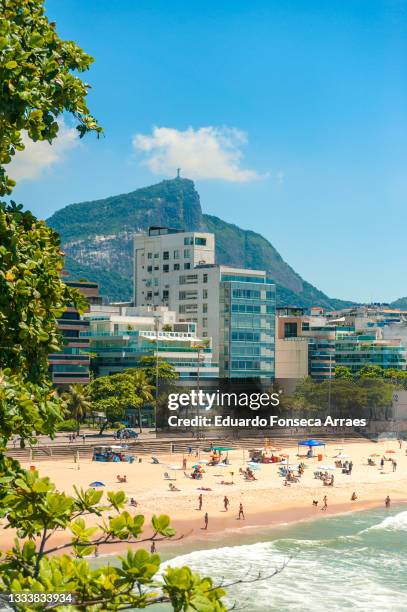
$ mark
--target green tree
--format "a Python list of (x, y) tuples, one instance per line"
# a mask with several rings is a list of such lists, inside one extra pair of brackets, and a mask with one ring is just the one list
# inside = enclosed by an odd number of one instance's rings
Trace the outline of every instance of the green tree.
[(66, 110), (75, 118), (80, 137), (91, 130), (99, 134), (101, 130), (96, 121), (90, 114), (86, 104), (86, 97), (90, 86), (75, 73), (86, 71), (94, 60), (72, 41), (64, 41), (57, 35), (54, 23), (50, 23), (45, 14), (42, 0), (0, 0), (0, 83), (0, 196), (11, 192), (16, 182), (7, 176), (4, 166), (10, 162), (16, 152), (24, 149), (24, 137), (36, 141), (47, 141), (51, 143), (57, 137), (59, 128), (58, 119)]
[(100, 430), (99, 435), (102, 435), (108, 425), (123, 419), (125, 415), (126, 408), (131, 407), (137, 407), (140, 402), (140, 400), (136, 394), (133, 378), (130, 374), (124, 372), (96, 378), (87, 386), (86, 392), (92, 405), (92, 409), (96, 411), (105, 413), (106, 419), (103, 423)]
[(146, 355), (140, 358), (140, 365), (145, 372), (148, 381), (155, 386), (157, 373), (157, 363), (158, 365), (158, 376), (159, 380), (167, 381), (176, 380), (179, 376), (174, 367), (159, 356), (157, 360), (156, 355)]
[(20, 435), (23, 446), (27, 441), (34, 443), (36, 434), (53, 434), (57, 423), (61, 418), (61, 400), (57, 396), (48, 378), (48, 353), (60, 350), (60, 336), (57, 326), (57, 320), (69, 304), (73, 304), (81, 312), (86, 306), (86, 301), (78, 292), (67, 287), (61, 279), (63, 262), (58, 235), (29, 212), (14, 204), (0, 203), (0, 447), (5, 445), (12, 436)]
[(84, 385), (74, 384), (69, 386), (69, 390), (63, 396), (67, 403), (67, 408), (77, 423), (77, 432), (79, 435), (80, 429), (80, 424), (89, 412), (91, 408), (91, 403), (85, 388)]
[(142, 431), (142, 407), (144, 407), (146, 403), (150, 403), (154, 401), (153, 393), (154, 389), (153, 385), (150, 384), (148, 379), (144, 370), (139, 369), (131, 371), (132, 378), (133, 376), (134, 391), (140, 402), (137, 404), (138, 414), (138, 418), (140, 434)]
[[(8, 494), (0, 508), (0, 515), (6, 519), (6, 526), (17, 530), (18, 536), (12, 549), (0, 558), (0, 592), (49, 593), (75, 593), (75, 603), (71, 605), (58, 605), (54, 603), (15, 603), (12, 609), (26, 612), (50, 610), (88, 612), (142, 608), (158, 603), (171, 603), (174, 610), (220, 612), (226, 610), (221, 600), (224, 590), (213, 586), (211, 578), (202, 578), (186, 567), (165, 570), (162, 582), (157, 577), (160, 567), (159, 554), (150, 554), (143, 549), (129, 550), (125, 556), (119, 557), (119, 567), (110, 565), (94, 569), (85, 558), (97, 550), (100, 545), (133, 544), (158, 542), (175, 537), (175, 532), (167, 515), (153, 516), (149, 535), (144, 535), (144, 515), (130, 514), (126, 509), (128, 502), (123, 492), (108, 492), (104, 500), (101, 489), (75, 490), (75, 495), (71, 496), (58, 492), (48, 478), (40, 478), (37, 472), (23, 472), (8, 488)], [(70, 537), (63, 544), (57, 535), (62, 531)], [(84, 517), (94, 517), (93, 525), (87, 526)], [(104, 521), (98, 520), (103, 515)]]
[(384, 374), (384, 370), (382, 367), (375, 365), (369, 364), (367, 364), (358, 370), (357, 375), (360, 378), (383, 378)]
[(354, 377), (349, 367), (345, 366), (337, 365), (334, 372), (335, 379), (343, 379), (352, 380), (355, 378)]

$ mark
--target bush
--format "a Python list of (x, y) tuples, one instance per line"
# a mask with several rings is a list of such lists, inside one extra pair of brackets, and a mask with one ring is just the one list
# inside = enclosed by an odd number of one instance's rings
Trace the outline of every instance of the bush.
[(76, 434), (78, 427), (78, 423), (75, 419), (71, 418), (64, 421), (58, 424), (57, 429), (58, 431), (67, 432), (75, 432)]

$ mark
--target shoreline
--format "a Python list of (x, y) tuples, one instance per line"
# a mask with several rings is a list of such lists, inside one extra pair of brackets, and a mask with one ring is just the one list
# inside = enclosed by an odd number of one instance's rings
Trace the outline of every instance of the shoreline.
[[(336, 504), (329, 505), (326, 510), (308, 506), (280, 508), (266, 512), (259, 512), (248, 515), (245, 520), (239, 520), (234, 516), (235, 521), (233, 526), (225, 526), (225, 517), (214, 517), (209, 523), (207, 531), (202, 526), (202, 518), (184, 519), (175, 519), (171, 523), (177, 532), (175, 538), (157, 542), (157, 551), (165, 560), (197, 550), (219, 548), (229, 545), (233, 538), (233, 546), (246, 544), (255, 537), (256, 541), (262, 541), (262, 535), (266, 538), (272, 531), (299, 523), (312, 522), (322, 518), (352, 514), (383, 507), (383, 500), (372, 499), (361, 502)], [(123, 554), (130, 548), (135, 549), (142, 548), (149, 549), (150, 542), (129, 543), (123, 540), (123, 543), (111, 545), (107, 544), (99, 546), (97, 557), (91, 556), (86, 559), (106, 559)], [(9, 532), (9, 538), (2, 536), (0, 550), (4, 552), (10, 549), (14, 542), (15, 535)], [(55, 534), (53, 538), (53, 545), (60, 545), (67, 544), (70, 538), (62, 531)], [(403, 499), (394, 499), (393, 504), (397, 506), (407, 504), (407, 498)], [(69, 554), (70, 546), (60, 552), (60, 554)], [(148, 527), (142, 537), (149, 537)], [(233, 516), (232, 512), (228, 512), (228, 517)], [(234, 540), (238, 536), (238, 541)]]
[[(94, 479), (103, 481), (104, 492), (123, 490), (129, 500), (134, 497), (138, 504), (136, 508), (126, 504), (124, 510), (145, 516), (144, 538), (151, 534), (150, 520), (153, 515), (168, 514), (178, 535), (174, 539), (156, 543), (157, 552), (167, 555), (176, 555), (178, 549), (189, 550), (222, 546), (230, 542), (235, 545), (254, 538), (258, 539), (271, 530), (301, 521), (365, 510), (383, 506), (385, 497), (389, 495), (393, 505), (407, 503), (407, 457), (404, 445), (401, 449), (393, 440), (378, 443), (366, 442), (339, 441), (330, 443), (322, 459), (298, 457), (289, 445), (283, 451), (292, 457), (291, 462), (304, 461), (306, 470), (297, 483), (286, 487), (279, 471), (279, 464), (261, 464), (255, 472), (256, 480), (248, 483), (239, 471), (247, 466), (248, 453), (237, 449), (229, 452), (230, 466), (204, 466), (203, 477), (200, 481), (184, 477), (184, 472), (190, 472), (197, 459), (189, 455), (187, 470), (182, 469), (183, 454), (161, 454), (159, 465), (147, 460), (140, 463), (99, 463), (86, 460), (76, 464), (71, 461), (49, 461), (37, 465), (41, 476), (48, 476), (56, 485), (57, 489), (71, 495), (75, 486), (88, 488)], [(120, 554), (129, 547), (136, 548), (144, 544), (123, 542), (118, 544), (100, 546), (98, 552), (100, 556)], [(352, 458), (353, 470), (351, 476), (331, 467), (339, 451)], [(5, 519), (1, 523), (0, 550), (8, 550), (13, 546), (15, 536), (13, 531), (4, 529)], [(325, 465), (335, 477), (334, 487), (326, 487), (314, 475), (315, 470), (325, 470)], [(398, 469), (394, 471), (392, 462), (386, 460), (382, 468), (378, 459), (373, 467), (368, 465), (367, 457), (379, 457), (389, 454), (397, 461)], [(52, 539), (52, 547), (68, 544), (71, 532), (57, 532)], [(96, 516), (84, 516), (89, 528), (101, 522)], [(245, 520), (236, 520), (240, 503), (244, 505)], [(326, 512), (321, 510), (325, 494), (329, 500)], [(205, 511), (209, 517), (208, 530), (203, 529)], [(224, 511), (224, 499), (227, 495), (230, 505), (228, 511)], [(126, 483), (118, 482), (117, 474), (126, 475)], [(198, 497), (202, 493), (202, 509), (198, 511)], [(352, 503), (351, 496), (355, 490), (358, 499)], [(313, 500), (318, 500), (318, 507), (313, 507)], [(149, 550), (150, 541), (143, 545)], [(62, 552), (71, 552), (67, 546)], [(177, 488), (171, 490), (173, 482)]]

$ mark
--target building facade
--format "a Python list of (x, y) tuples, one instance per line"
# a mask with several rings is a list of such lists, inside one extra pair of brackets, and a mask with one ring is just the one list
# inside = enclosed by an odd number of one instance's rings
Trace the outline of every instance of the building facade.
[(268, 281), (264, 271), (241, 269), (215, 264), (215, 239), (212, 233), (179, 231), (166, 228), (150, 228), (148, 235), (136, 235), (134, 242), (134, 306), (158, 306), (165, 305), (175, 312), (178, 322), (195, 323), (198, 338), (211, 339), (214, 361), (219, 363), (219, 376), (229, 378), (274, 378), (275, 285)]
[[(87, 384), (90, 380), (90, 357), (89, 350), (90, 346), (88, 337), (80, 335), (89, 328), (89, 322), (81, 319), (80, 315), (76, 309), (69, 306), (58, 321), (58, 328), (62, 336), (62, 351), (58, 353), (50, 354), (48, 359), (49, 363), (49, 371), (51, 379), (54, 385), (63, 390), (72, 384)], [(97, 304), (101, 303), (101, 299), (97, 283), (85, 281), (65, 281), (68, 286), (78, 289), (86, 298), (89, 304)]]
[(90, 327), (81, 333), (81, 337), (88, 339), (93, 357), (93, 367), (97, 376), (114, 374), (130, 368), (139, 367), (142, 356), (157, 355), (174, 367), (182, 380), (193, 380), (218, 377), (219, 372), (218, 365), (213, 361), (212, 348), (210, 339), (204, 340), (196, 336), (196, 323), (176, 323), (175, 313), (164, 307), (159, 307), (155, 310), (147, 307), (125, 308), (110, 306), (93, 307), (84, 317)]

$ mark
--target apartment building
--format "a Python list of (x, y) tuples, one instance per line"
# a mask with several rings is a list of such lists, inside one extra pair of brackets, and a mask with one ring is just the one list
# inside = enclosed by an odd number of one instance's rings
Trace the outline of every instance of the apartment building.
[[(81, 332), (87, 331), (90, 322), (82, 320), (77, 310), (73, 307), (68, 307), (58, 321), (58, 328), (62, 336), (63, 346), (61, 352), (50, 354), (48, 358), (49, 364), (49, 371), (52, 382), (59, 388), (63, 390), (72, 384), (87, 384), (90, 380), (90, 373), (89, 338), (81, 336)], [(98, 284), (93, 282), (85, 281), (70, 281), (66, 280), (65, 282), (68, 286), (78, 289), (86, 298), (89, 305), (101, 304), (102, 299), (99, 294)]]
[(137, 307), (133, 308), (107, 305), (91, 307), (90, 312), (83, 316), (89, 327), (81, 333), (81, 338), (89, 338), (90, 349), (95, 356), (93, 363), (96, 375), (101, 376), (117, 373), (129, 368), (138, 368), (141, 357), (148, 355), (157, 355), (173, 366), (183, 381), (218, 377), (219, 372), (217, 364), (212, 360), (212, 350), (210, 338), (205, 341), (197, 336), (195, 323), (176, 323), (176, 313), (165, 307)]
[(211, 339), (214, 360), (219, 363), (219, 373), (222, 378), (274, 378), (275, 294), (275, 285), (267, 280), (265, 271), (234, 268), (215, 264), (215, 239), (213, 234), (202, 232), (188, 232), (153, 226), (147, 234), (136, 235), (134, 242), (134, 306), (167, 306), (177, 314), (177, 321), (195, 323), (197, 335), (203, 339)]

